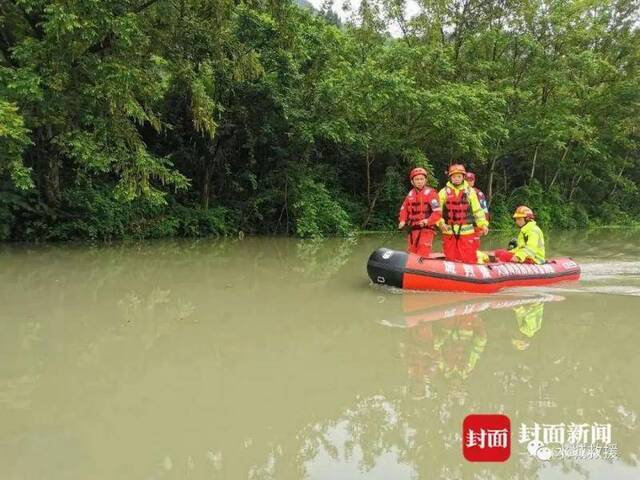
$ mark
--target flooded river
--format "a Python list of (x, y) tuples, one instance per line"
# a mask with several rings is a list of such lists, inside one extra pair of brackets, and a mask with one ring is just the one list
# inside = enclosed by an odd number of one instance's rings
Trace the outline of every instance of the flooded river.
[[(319, 242), (280, 238), (129, 243), (105, 246), (3, 245), (0, 250), (0, 475), (5, 480), (144, 479), (456, 479), (461, 478), (640, 479), (640, 354), (640, 230), (548, 233), (549, 254), (573, 256), (583, 267), (582, 282), (507, 292), (495, 296), (403, 292), (370, 285), (366, 272), (368, 254), (380, 246), (403, 249), (403, 236), (368, 236)], [(470, 463), (462, 455), (462, 421), (468, 414), (505, 413), (511, 420), (511, 457), (503, 463)], [(574, 434), (573, 444), (598, 445), (602, 450), (548, 458), (528, 450), (534, 426), (552, 451)], [(492, 236), (486, 247), (500, 247), (506, 239)], [(584, 437), (575, 438), (576, 425), (582, 425)]]

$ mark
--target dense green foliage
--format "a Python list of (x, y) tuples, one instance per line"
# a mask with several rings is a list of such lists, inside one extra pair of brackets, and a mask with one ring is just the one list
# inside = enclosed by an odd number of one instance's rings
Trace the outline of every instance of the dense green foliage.
[[(637, 0), (422, 1), (420, 14), (407, 20), (402, 0), (363, 1), (352, 22), (341, 25), (328, 2), (319, 14), (286, 1), (252, 0), (112, 0), (8, 0), (0, 3), (0, 238), (45, 239), (194, 236), (238, 231), (316, 236), (347, 233), (359, 228), (382, 229), (394, 227), (398, 208), (408, 188), (407, 171), (416, 164), (428, 167), (441, 186), (447, 164), (463, 161), (479, 175), (479, 185), (491, 199), (495, 226), (509, 226), (508, 213), (519, 203), (531, 204), (544, 224), (569, 227), (598, 222), (629, 223), (640, 214), (640, 128), (640, 41)], [(391, 22), (400, 26), (403, 36), (393, 39), (386, 31)]]

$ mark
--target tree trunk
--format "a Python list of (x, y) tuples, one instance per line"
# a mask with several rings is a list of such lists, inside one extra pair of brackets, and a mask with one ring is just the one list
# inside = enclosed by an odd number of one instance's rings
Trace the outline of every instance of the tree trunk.
[(465, 32), (467, 25), (467, 14), (470, 3), (470, 1), (465, 1), (463, 7), (462, 12), (458, 15), (456, 15), (455, 23), (456, 23), (455, 29), (453, 34), (454, 40), (454, 59), (456, 63), (456, 71), (459, 65), (458, 64), (459, 52), (462, 46), (463, 40), (463, 34), (467, 32)]
[(620, 171), (617, 177), (611, 192), (610, 195), (611, 196), (616, 192), (618, 184), (621, 178), (625, 168), (625, 166), (623, 166)]
[(382, 184), (377, 190), (372, 202), (369, 206), (365, 219), (361, 227), (363, 229), (365, 229), (369, 222), (375, 206), (383, 187), (382, 188)]
[(549, 184), (549, 188), (553, 187), (553, 186), (557, 180), (558, 177), (563, 165), (564, 161), (567, 156), (568, 153), (571, 148), (571, 143), (569, 143), (565, 149), (565, 150), (561, 159), (558, 165), (558, 168), (552, 179), (551, 183)]
[(51, 207), (57, 206), (60, 195), (60, 183), (59, 179), (60, 167), (60, 161), (56, 156), (52, 155), (46, 159), (46, 165), (44, 175), (44, 194), (47, 204)]
[(492, 160), (489, 173), (488, 180), (488, 200), (489, 204), (491, 204), (493, 196), (493, 180), (496, 160), (495, 156)]
[(499, 155), (500, 141), (497, 142), (495, 154), (492, 159), (490, 168), (489, 172), (488, 183), (488, 203), (491, 204), (493, 195), (493, 180), (495, 168), (496, 163)]
[(286, 213), (286, 234), (289, 235), (289, 226), (288, 203), (288, 177), (285, 177), (285, 181), (284, 196), (283, 203), (278, 220), (274, 233), (277, 233), (280, 227), (282, 220), (283, 215)]
[(37, 132), (37, 141), (35, 146), (38, 163), (41, 169), (40, 173), (41, 183), (40, 190), (48, 206), (53, 207), (57, 206), (60, 196), (60, 159), (50, 147), (50, 143), (49, 139), (54, 138), (50, 127), (46, 127), (46, 131), (40, 127)]
[[(201, 207), (208, 211), (211, 197), (211, 183), (215, 166), (217, 162), (221, 144), (223, 140), (219, 135), (214, 146), (206, 148), (207, 154), (200, 156), (201, 170)], [(224, 149), (221, 150), (224, 154)]]
[(508, 178), (506, 168), (503, 161), (503, 177), (504, 191), (507, 192), (508, 190)]
[(371, 204), (371, 165), (373, 160), (370, 156), (369, 150), (367, 149), (365, 158), (366, 166), (366, 185), (367, 203), (367, 207), (370, 208)]
[(202, 181), (201, 200), (201, 205), (204, 210), (208, 210), (209, 206), (210, 198), (210, 188), (212, 173), (211, 163), (207, 159), (203, 158), (203, 162), (204, 164)]
[(539, 144), (537, 144), (534, 153), (531, 171), (530, 174), (529, 183), (531, 183), (534, 177), (534, 176), (536, 165), (537, 158), (539, 149)]
[[(569, 196), (569, 200), (570, 202), (573, 198), (573, 194), (574, 195), (581, 180), (582, 176), (583, 175), (579, 175), (577, 178), (576, 182), (575, 180), (575, 185), (572, 185), (572, 187)], [(572, 183), (573, 184), (573, 180)]]
[(287, 201), (286, 206), (287, 204), (286, 213), (286, 231), (287, 235), (289, 234), (290, 224), (289, 214), (288, 203), (288, 177), (286, 178), (285, 189), (285, 194)]

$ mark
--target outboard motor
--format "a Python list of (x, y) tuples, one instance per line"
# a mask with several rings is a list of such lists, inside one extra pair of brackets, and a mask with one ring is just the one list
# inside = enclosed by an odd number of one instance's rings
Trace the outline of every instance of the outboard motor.
[(399, 288), (402, 288), (402, 283), (404, 271), (407, 262), (408, 254), (404, 252), (397, 251), (386, 248), (379, 248), (371, 254), (367, 264), (367, 270), (369, 277), (373, 283), (386, 285)]

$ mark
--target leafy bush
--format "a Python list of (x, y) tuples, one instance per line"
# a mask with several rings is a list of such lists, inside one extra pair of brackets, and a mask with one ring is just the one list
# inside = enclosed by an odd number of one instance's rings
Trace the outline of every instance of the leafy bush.
[(223, 235), (229, 232), (227, 209), (220, 207), (205, 209), (177, 204), (159, 205), (143, 199), (138, 199), (131, 202), (124, 202), (117, 199), (112, 190), (105, 187), (95, 188), (84, 183), (64, 192), (61, 204), (57, 210), (47, 209), (43, 203), (38, 210), (31, 205), (39, 205), (32, 199), (27, 201), (14, 193), (10, 195), (6, 193), (0, 196), (0, 235), (5, 239), (10, 237), (31, 240), (109, 240), (125, 238), (160, 238), (181, 236), (188, 237), (215, 235)]
[(499, 195), (494, 197), (491, 207), (492, 229), (505, 230), (513, 227), (512, 213), (520, 205), (527, 205), (535, 212), (537, 222), (547, 228), (575, 228), (588, 226), (590, 222), (588, 213), (584, 206), (578, 202), (568, 202), (558, 188), (545, 189), (535, 179), (531, 184), (517, 188), (509, 196)]
[(181, 205), (176, 205), (170, 209), (170, 217), (177, 223), (177, 235), (187, 237), (195, 237), (211, 235), (223, 235), (228, 233), (232, 230), (229, 226), (229, 211), (223, 207), (218, 207), (206, 209), (188, 207)]
[(354, 227), (349, 216), (345, 210), (332, 196), (324, 184), (307, 176), (300, 176), (297, 180), (293, 192), (294, 199), (292, 210), (296, 227), (296, 233), (301, 237), (319, 238), (331, 234), (345, 236), (353, 232)]

